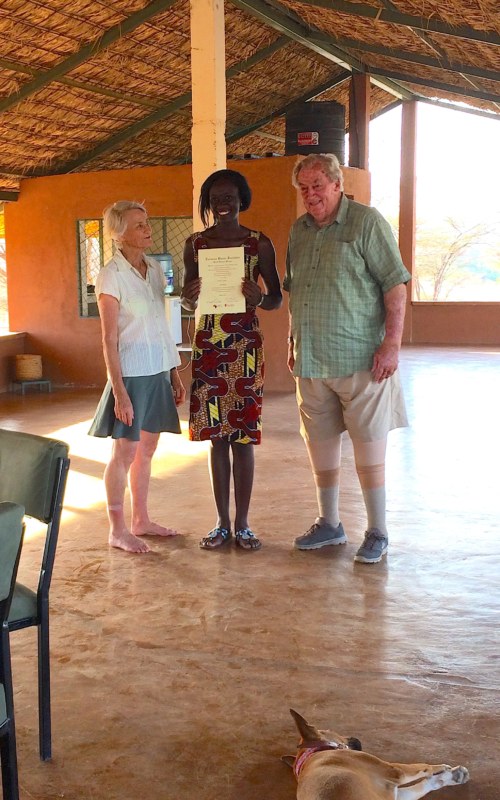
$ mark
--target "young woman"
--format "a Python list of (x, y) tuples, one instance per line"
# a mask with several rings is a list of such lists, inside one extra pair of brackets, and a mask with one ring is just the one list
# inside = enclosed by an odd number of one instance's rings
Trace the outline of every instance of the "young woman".
[[(235, 503), (234, 533), (236, 545), (247, 550), (260, 549), (261, 543), (249, 526), (248, 515), (254, 476), (254, 446), (261, 442), (261, 417), (264, 371), (262, 335), (259, 329), (256, 308), (269, 311), (279, 308), (282, 301), (279, 277), (276, 269), (274, 248), (269, 238), (240, 224), (239, 213), (250, 208), (251, 192), (245, 177), (234, 170), (218, 170), (208, 177), (202, 185), (199, 203), (201, 219), (206, 227), (212, 214), (214, 223), (202, 232), (193, 234), (186, 242), (184, 251), (185, 279), (182, 294), (182, 305), (191, 312), (196, 308), (201, 288), (201, 279), (198, 273), (198, 254), (201, 249), (239, 247), (243, 248), (245, 272), (240, 289), (246, 300), (246, 312), (238, 314), (205, 314), (200, 317), (194, 339), (190, 409), (190, 439), (197, 441), (210, 440), (209, 468), (217, 514), (216, 526), (199, 542), (203, 549), (213, 550), (229, 542), (233, 532), (230, 513), (231, 455)], [(258, 284), (260, 277), (264, 290)]]

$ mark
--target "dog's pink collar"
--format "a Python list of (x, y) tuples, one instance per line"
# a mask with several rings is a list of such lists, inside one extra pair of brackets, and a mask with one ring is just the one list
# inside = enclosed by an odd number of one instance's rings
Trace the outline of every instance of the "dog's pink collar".
[(319, 744), (315, 746), (304, 749), (301, 753), (295, 760), (293, 769), (295, 777), (298, 780), (299, 775), (309, 757), (318, 752), (328, 750), (334, 750), (341, 749), (343, 745), (333, 745), (325, 743), (323, 744)]

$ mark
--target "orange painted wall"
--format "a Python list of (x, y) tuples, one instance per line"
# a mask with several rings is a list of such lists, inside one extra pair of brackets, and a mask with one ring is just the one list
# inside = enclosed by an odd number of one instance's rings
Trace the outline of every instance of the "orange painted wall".
[[(191, 167), (187, 166), (148, 168), (49, 177), (22, 181), (20, 200), (7, 206), (5, 212), (7, 256), (9, 287), (9, 313), (11, 330), (27, 332), (26, 351), (42, 354), (45, 375), (57, 385), (100, 386), (105, 382), (105, 370), (102, 356), (99, 318), (79, 318), (77, 272), (76, 219), (101, 217), (103, 207), (116, 200), (130, 198), (145, 202), (151, 215), (192, 216), (192, 190)], [(250, 161), (231, 162), (230, 166), (243, 172), (248, 179), (253, 193), (252, 207), (241, 218), (244, 224), (264, 231), (275, 244), (279, 272), (283, 275), (288, 231), (296, 215), (296, 193), (289, 181), (294, 157)], [(279, 312), (260, 312), (266, 350), (267, 388), (273, 390), (293, 390), (293, 383), (286, 366), (287, 303)]]
[(6, 254), (8, 273), (10, 329), (28, 332), (26, 349), (42, 355), (45, 375), (57, 385), (100, 386), (106, 380), (101, 348), (99, 318), (79, 318), (77, 271), (76, 219), (100, 217), (104, 207), (118, 199), (126, 198), (146, 200), (151, 214), (176, 214), (191, 215), (190, 167), (175, 167), (168, 169), (149, 169), (58, 176), (22, 181), (19, 202), (10, 204), (5, 208)]
[(0, 335), (0, 392), (4, 392), (9, 390), (11, 383), (15, 378), (15, 355), (26, 353), (25, 338), (24, 334), (19, 334), (12, 334)]
[[(105, 380), (105, 370), (102, 358), (100, 324), (98, 318), (80, 319), (78, 307), (76, 219), (99, 217), (106, 205), (118, 199), (131, 198), (145, 201), (151, 215), (192, 216), (192, 182), (190, 165), (176, 167), (158, 167), (49, 177), (22, 181), (19, 202), (7, 204), (5, 209), (9, 310), (11, 331), (27, 332), (24, 351), (42, 354), (45, 375), (56, 385), (101, 386)], [(268, 234), (275, 244), (279, 273), (283, 275), (288, 231), (301, 207), (289, 178), (296, 157), (234, 161), (229, 164), (246, 175), (253, 190), (253, 205), (242, 217), (243, 222)], [(409, 341), (416, 343), (500, 345), (500, 304), (413, 304), (409, 306)], [(265, 337), (268, 390), (293, 391), (293, 383), (286, 366), (287, 299), (278, 312), (259, 312)], [(346, 191), (364, 202), (369, 201), (369, 175), (360, 170), (345, 169)], [(0, 384), (0, 392), (9, 380), (6, 372)]]
[(411, 344), (460, 345), (481, 345), (496, 346), (500, 345), (500, 303), (413, 303), (411, 309)]

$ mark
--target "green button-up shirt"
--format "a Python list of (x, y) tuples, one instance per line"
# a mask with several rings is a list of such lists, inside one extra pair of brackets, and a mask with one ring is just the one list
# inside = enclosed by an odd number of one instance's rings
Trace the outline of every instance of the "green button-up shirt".
[(295, 359), (294, 375), (309, 378), (334, 378), (372, 369), (374, 352), (381, 343), (385, 332), (385, 317), (384, 294), (397, 285), (408, 282), (411, 276), (404, 266), (390, 226), (377, 210), (348, 199), (343, 194), (335, 222), (320, 228), (309, 214), (301, 216), (291, 228), (288, 245), (286, 272), (282, 288), (288, 291)]

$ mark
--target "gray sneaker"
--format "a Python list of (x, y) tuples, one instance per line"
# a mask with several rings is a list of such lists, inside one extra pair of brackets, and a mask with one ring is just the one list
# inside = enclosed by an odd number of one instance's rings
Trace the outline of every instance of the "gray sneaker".
[(354, 558), (355, 561), (366, 563), (378, 563), (386, 553), (388, 548), (388, 537), (377, 528), (371, 528), (365, 532), (364, 542), (358, 550)]
[(346, 543), (347, 539), (341, 522), (336, 528), (323, 520), (319, 517), (307, 532), (294, 540), (294, 548), (301, 550), (307, 550), (318, 549), (328, 545), (337, 545)]

